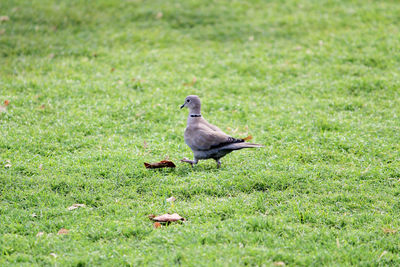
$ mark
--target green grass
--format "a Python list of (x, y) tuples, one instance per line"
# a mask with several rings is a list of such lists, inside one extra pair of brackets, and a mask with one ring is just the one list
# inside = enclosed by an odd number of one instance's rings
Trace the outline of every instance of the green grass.
[[(189, 265), (194, 266), (271, 265), (275, 262), (304, 266), (337, 265), (400, 265), (399, 233), (385, 233), (385, 229), (400, 231), (400, 93), (399, 86), (400, 54), (400, 3), (396, 1), (276, 0), (264, 1), (95, 1), (5, 0), (0, 2), (0, 16), (8, 16), (9, 20), (0, 22), (0, 100), (10, 100), (7, 113), (0, 113), (0, 265), (114, 266), (129, 265)], [(214, 161), (203, 161), (193, 169), (178, 160), (193, 155), (182, 139), (188, 110), (178, 110), (188, 94), (197, 94), (203, 99), (203, 116), (234, 136), (254, 135), (254, 142), (265, 144), (263, 149), (235, 152), (222, 159), (222, 169), (216, 170)], [(186, 223), (155, 229), (146, 215), (176, 212), (188, 219)], [(176, 170), (146, 170), (142, 163), (159, 161), (167, 156), (177, 164)], [(87, 206), (70, 212), (66, 209), (74, 203), (83, 203)], [(70, 229), (69, 235), (56, 235), (60, 228)], [(164, 200), (171, 196), (177, 199), (173, 207)], [(193, 87), (186, 86), (194, 77), (198, 80)], [(5, 169), (7, 159), (13, 165)]]

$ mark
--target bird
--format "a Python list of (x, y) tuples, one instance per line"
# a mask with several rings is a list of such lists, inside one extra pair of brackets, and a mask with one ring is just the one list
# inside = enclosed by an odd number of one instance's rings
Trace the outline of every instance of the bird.
[(197, 164), (199, 160), (214, 159), (217, 164), (217, 168), (221, 168), (221, 158), (235, 150), (239, 150), (245, 148), (253, 148), (264, 147), (260, 144), (246, 143), (247, 138), (241, 139), (232, 137), (225, 133), (218, 127), (210, 123), (201, 116), (201, 103), (200, 98), (196, 95), (190, 95), (185, 98), (185, 102), (180, 108), (189, 108), (189, 114), (187, 120), (187, 126), (184, 133), (184, 141), (191, 149), (194, 155), (194, 159), (190, 160), (186, 158), (182, 159), (181, 162), (185, 162), (191, 164), (192, 167)]

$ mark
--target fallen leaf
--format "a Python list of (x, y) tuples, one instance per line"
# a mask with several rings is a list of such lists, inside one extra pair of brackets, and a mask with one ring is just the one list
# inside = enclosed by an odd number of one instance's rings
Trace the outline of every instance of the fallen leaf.
[(114, 72), (115, 70), (115, 68), (111, 68), (111, 70), (109, 71)]
[(285, 266), (286, 264), (282, 261), (277, 261), (279, 262), (274, 262), (273, 265), (276, 266)]
[(9, 100), (5, 100), (4, 103), (4, 104), (2, 107), (0, 104), (0, 114), (2, 112), (6, 112), (7, 108), (8, 104), (9, 106), (10, 101)]
[(163, 226), (158, 222), (156, 222), (153, 224), (154, 228), (159, 228)]
[(383, 256), (387, 254), (387, 252), (385, 249), (381, 254), (378, 259), (381, 259)]
[(39, 237), (44, 235), (44, 232), (38, 232), (36, 235), (36, 237)]
[(50, 256), (53, 256), (55, 258), (58, 256), (54, 253), (50, 253)]
[(192, 81), (188, 83), (185, 83), (182, 85), (187, 86), (194, 86), (197, 81), (196, 77), (193, 77)]
[(45, 109), (46, 106), (44, 105), (46, 104), (42, 104), (39, 108), (41, 109)]
[(85, 207), (85, 204), (73, 204), (72, 206), (68, 207), (69, 212), (70, 211), (81, 207)]
[(6, 160), (5, 163), (7, 163), (3, 166), (6, 168), (10, 168), (12, 165), (11, 166), (11, 161), (10, 160)]
[(182, 217), (176, 213), (172, 214), (165, 214), (155, 217), (151, 217), (149, 216), (150, 219), (157, 222), (170, 222), (181, 221), (185, 221), (185, 218)]
[(245, 141), (251, 140), (253, 137), (250, 135), (244, 138), (242, 139)]
[(0, 16), (0, 20), (1, 22), (4, 21), (9, 21), (10, 20), (8, 16)]
[(60, 235), (68, 234), (69, 232), (70, 231), (64, 228), (61, 228), (58, 232), (57, 234)]
[(371, 166), (370, 164), (368, 167), (367, 165), (367, 168), (363, 171), (361, 173), (362, 175), (366, 174), (369, 170)]
[(383, 231), (385, 234), (394, 234), (398, 231), (394, 229), (384, 228)]
[(172, 197), (166, 199), (167, 202), (173, 202), (177, 199), (176, 198), (172, 196)]
[(161, 19), (163, 17), (163, 13), (162, 12), (158, 12), (156, 16), (156, 19)]
[(172, 161), (164, 160), (162, 160), (162, 161), (154, 163), (144, 163), (145, 167), (149, 169), (160, 168), (167, 168), (165, 167), (175, 168), (176, 166)]

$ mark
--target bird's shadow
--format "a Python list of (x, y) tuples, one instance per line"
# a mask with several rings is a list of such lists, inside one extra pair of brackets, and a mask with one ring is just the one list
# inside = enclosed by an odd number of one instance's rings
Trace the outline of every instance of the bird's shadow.
[(184, 176), (194, 173), (199, 173), (208, 172), (206, 173), (213, 172), (218, 172), (224, 169), (223, 167), (222, 167), (218, 169), (216, 165), (217, 164), (198, 164), (192, 167), (191, 168), (190, 164), (184, 163), (188, 166), (180, 165), (179, 165), (175, 168), (177, 172), (177, 174)]

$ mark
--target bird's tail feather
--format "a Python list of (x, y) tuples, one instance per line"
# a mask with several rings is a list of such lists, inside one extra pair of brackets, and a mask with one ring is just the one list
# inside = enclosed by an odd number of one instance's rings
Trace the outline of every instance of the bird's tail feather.
[(227, 145), (221, 148), (224, 149), (233, 150), (237, 150), (245, 148), (255, 148), (264, 147), (264, 146), (260, 144), (248, 143), (243, 142), (241, 143), (235, 143)]

